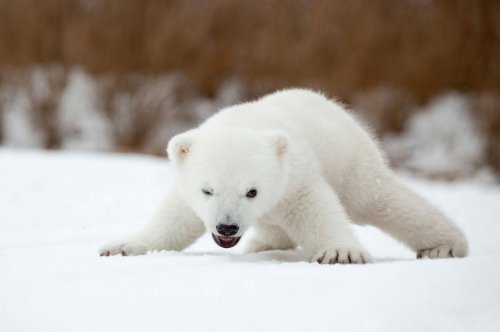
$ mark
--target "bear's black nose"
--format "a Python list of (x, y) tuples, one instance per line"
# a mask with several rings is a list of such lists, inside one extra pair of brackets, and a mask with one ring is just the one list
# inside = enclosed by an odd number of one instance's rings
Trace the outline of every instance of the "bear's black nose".
[(239, 230), (239, 226), (236, 225), (220, 224), (216, 226), (216, 229), (219, 234), (226, 236), (231, 236), (235, 235), (238, 231)]

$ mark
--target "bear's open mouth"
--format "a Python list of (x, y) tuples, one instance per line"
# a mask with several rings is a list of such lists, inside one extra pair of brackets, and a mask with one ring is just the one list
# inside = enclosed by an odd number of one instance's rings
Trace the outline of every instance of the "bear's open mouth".
[(225, 236), (220, 235), (216, 235), (212, 233), (212, 236), (214, 240), (220, 247), (225, 248), (230, 248), (236, 245), (239, 241), (241, 237)]

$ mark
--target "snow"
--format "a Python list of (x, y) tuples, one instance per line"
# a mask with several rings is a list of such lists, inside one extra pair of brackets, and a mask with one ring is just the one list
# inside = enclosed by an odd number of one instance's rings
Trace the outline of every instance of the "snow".
[(0, 109), (3, 109), (3, 115), (0, 111), (1, 120), (0, 121), (1, 126), (0, 130), (3, 134), (2, 141), (2, 145), (10, 147), (22, 147), (41, 148), (43, 140), (44, 134), (41, 129), (36, 127), (32, 119), (30, 99), (25, 91), (17, 90), (11, 86), (0, 89)]
[(109, 120), (104, 115), (105, 113), (96, 105), (97, 101), (97, 89), (93, 80), (86, 72), (80, 69), (73, 69), (68, 76), (68, 81), (61, 95), (58, 116), (59, 130), (61, 131), (62, 149), (97, 151), (109, 151), (114, 145), (112, 134), (112, 126)]
[(386, 134), (383, 141), (385, 149), (390, 157), (400, 166), (426, 176), (451, 178), (475, 175), (479, 165), (484, 165), (486, 146), (486, 139), (480, 131), (472, 114), (471, 100), (465, 95), (454, 92), (450, 92), (434, 99), (425, 107), (412, 114), (406, 125), (406, 130), (400, 135)]
[(114, 155), (67, 152), (17, 151), (0, 148), (0, 331), (314, 331), (500, 331), (500, 222), (500, 189), (497, 185), (470, 181), (452, 182), (431, 182), (404, 177), (407, 184), (427, 197), (459, 223), (468, 236), (471, 244), (471, 256), (465, 259), (417, 260), (409, 250), (372, 228), (355, 228), (362, 241), (377, 259), (375, 263), (361, 266), (345, 265), (326, 266), (305, 262), (300, 252), (288, 251), (242, 254), (242, 244), (230, 249), (219, 249), (207, 235), (185, 252), (157, 252), (137, 257), (98, 257), (97, 250), (103, 243), (139, 229), (152, 214), (171, 182), (168, 162), (160, 158), (131, 155)]

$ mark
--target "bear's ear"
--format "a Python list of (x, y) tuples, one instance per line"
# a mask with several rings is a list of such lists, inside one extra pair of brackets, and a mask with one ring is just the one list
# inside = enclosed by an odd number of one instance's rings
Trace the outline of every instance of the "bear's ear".
[(196, 134), (195, 130), (189, 130), (189, 131), (179, 134), (171, 138), (168, 144), (167, 149), (168, 158), (174, 162), (180, 162), (186, 158), (190, 151), (195, 138)]
[(268, 139), (271, 143), (273, 148), (274, 148), (275, 153), (278, 157), (282, 157), (286, 155), (288, 151), (289, 147), (289, 136), (285, 132), (276, 130), (276, 131), (273, 130), (268, 133)]

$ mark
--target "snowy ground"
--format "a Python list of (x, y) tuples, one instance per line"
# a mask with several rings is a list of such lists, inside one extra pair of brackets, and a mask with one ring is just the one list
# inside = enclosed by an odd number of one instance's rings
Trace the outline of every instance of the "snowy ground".
[(356, 228), (362, 240), (377, 259), (376, 263), (362, 266), (325, 266), (304, 262), (299, 252), (271, 252), (247, 255), (241, 253), (241, 245), (229, 250), (220, 249), (206, 236), (184, 253), (161, 252), (139, 257), (99, 257), (96, 250), (103, 243), (140, 228), (151, 215), (165, 192), (170, 180), (167, 161), (158, 158), (71, 153), (23, 152), (0, 149), (0, 331), (500, 331), (500, 187), (472, 182), (435, 183), (411, 179), (405, 180), (410, 186), (430, 199), (460, 224), (470, 239), (471, 255), (467, 259), (415, 260), (413, 253), (374, 229)]

